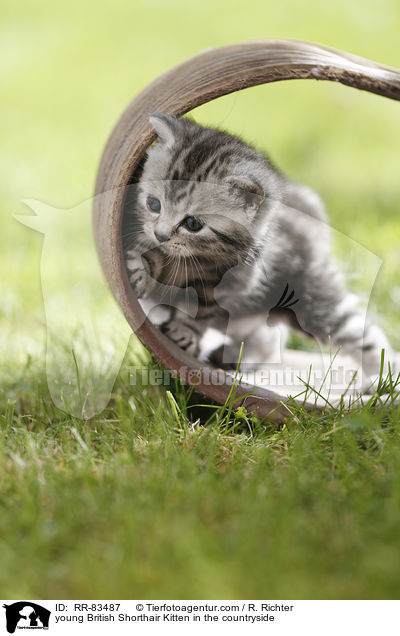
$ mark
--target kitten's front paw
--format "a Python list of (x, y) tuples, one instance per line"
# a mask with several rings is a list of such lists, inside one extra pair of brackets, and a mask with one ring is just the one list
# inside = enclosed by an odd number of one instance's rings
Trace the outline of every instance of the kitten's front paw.
[(146, 298), (149, 295), (151, 287), (150, 280), (150, 276), (148, 272), (144, 266), (136, 260), (127, 260), (126, 264), (127, 266), (129, 276), (129, 280), (133, 290), (137, 298), (140, 299)]
[(176, 344), (191, 355), (197, 357), (200, 351), (199, 346), (199, 336), (191, 327), (181, 321), (173, 319), (163, 324), (162, 324), (160, 328), (162, 332)]
[(236, 347), (236, 346), (222, 344), (221, 346), (211, 352), (208, 357), (209, 361), (219, 368), (227, 370), (232, 370), (236, 368), (238, 359), (240, 354), (240, 346)]

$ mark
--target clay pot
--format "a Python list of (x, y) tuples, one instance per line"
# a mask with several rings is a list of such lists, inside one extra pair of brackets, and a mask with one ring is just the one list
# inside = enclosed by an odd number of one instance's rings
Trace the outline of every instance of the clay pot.
[[(98, 252), (109, 285), (129, 324), (154, 357), (188, 384), (196, 382), (198, 391), (220, 403), (224, 403), (232, 387), (232, 376), (204, 365), (184, 352), (160, 332), (146, 317), (130, 286), (123, 259), (121, 232), (125, 190), (147, 148), (156, 137), (148, 121), (149, 113), (160, 112), (180, 116), (200, 105), (222, 96), (248, 87), (281, 80), (298, 79), (331, 80), (400, 101), (400, 72), (352, 55), (317, 45), (302, 42), (279, 40), (265, 40), (235, 45), (205, 52), (170, 70), (147, 86), (129, 105), (113, 130), (103, 154), (97, 177), (96, 194), (94, 206), (94, 230)], [(241, 384), (237, 389), (237, 405), (243, 403), (248, 410), (281, 422), (289, 412), (280, 395), (268, 389)], [(306, 408), (312, 409), (315, 404), (305, 403)], [(250, 392), (250, 396), (240, 397)]]

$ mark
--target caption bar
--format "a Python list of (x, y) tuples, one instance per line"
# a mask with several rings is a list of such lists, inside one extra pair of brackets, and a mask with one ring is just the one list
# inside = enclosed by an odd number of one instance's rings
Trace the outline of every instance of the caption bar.
[(204, 631), (218, 633), (227, 625), (232, 633), (242, 634), (244, 627), (254, 633), (265, 633), (269, 630), (277, 636), (307, 631), (308, 636), (320, 636), (322, 628), (326, 635), (336, 636), (339, 630), (347, 633), (362, 632), (364, 636), (380, 632), (392, 633), (393, 625), (397, 625), (400, 612), (400, 601), (374, 601), (372, 613), (369, 601), (272, 601), (268, 600), (218, 601), (153, 601), (145, 600), (97, 601), (69, 600), (17, 601), (0, 601), (3, 612), (1, 621), (2, 633), (25, 633), (31, 630), (63, 634), (74, 632), (84, 634), (134, 633), (139, 635), (157, 632), (170, 634), (196, 632), (203, 635)]

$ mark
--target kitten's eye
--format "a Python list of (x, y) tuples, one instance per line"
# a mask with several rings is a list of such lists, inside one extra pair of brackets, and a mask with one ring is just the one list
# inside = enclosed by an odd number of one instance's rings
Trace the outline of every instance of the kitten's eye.
[(190, 216), (188, 216), (183, 220), (182, 225), (187, 229), (192, 232), (197, 232), (203, 227), (203, 223), (198, 220), (197, 218)]
[(160, 200), (154, 197), (148, 195), (147, 199), (146, 204), (147, 202), (147, 207), (153, 212), (160, 212), (161, 208), (161, 204)]

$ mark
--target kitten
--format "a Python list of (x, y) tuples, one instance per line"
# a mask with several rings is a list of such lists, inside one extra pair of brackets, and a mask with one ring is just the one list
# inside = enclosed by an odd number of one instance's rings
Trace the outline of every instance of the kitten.
[[(152, 114), (149, 119), (158, 136), (158, 142), (149, 149), (135, 193), (129, 203), (125, 257), (131, 285), (138, 299), (153, 297), (164, 303), (170, 289), (169, 304), (174, 307), (160, 329), (173, 341), (194, 356), (199, 356), (201, 340), (209, 327), (228, 333), (230, 344), (214, 353), (212, 359), (221, 365), (235, 367), (241, 344), (244, 340), (244, 361), (248, 350), (253, 362), (266, 362), (277, 346), (275, 322), (283, 322), (325, 344), (329, 343), (354, 357), (369, 377), (378, 375), (381, 362), (381, 350), (385, 350), (385, 371), (394, 366), (394, 355), (385, 334), (357, 306), (357, 299), (348, 292), (330, 253), (329, 230), (323, 204), (317, 194), (308, 187), (289, 180), (262, 154), (236, 137), (216, 129), (205, 128), (188, 119), (178, 119), (170, 115)], [(187, 312), (187, 291), (191, 287), (197, 294), (198, 309)]]

